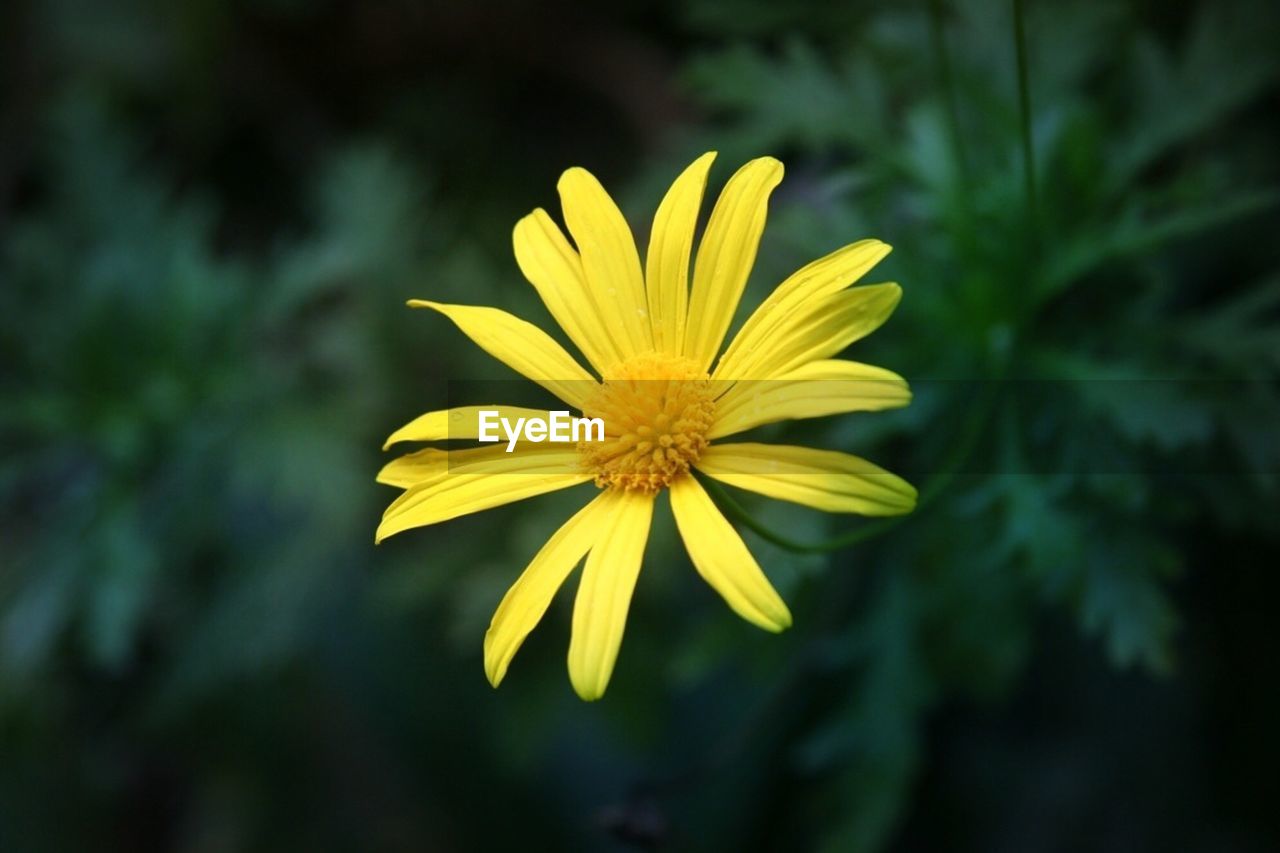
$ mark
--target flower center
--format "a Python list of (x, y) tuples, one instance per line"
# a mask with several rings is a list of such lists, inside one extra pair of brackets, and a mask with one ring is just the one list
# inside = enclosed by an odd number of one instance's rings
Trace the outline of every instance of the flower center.
[(603, 419), (605, 426), (604, 442), (579, 442), (584, 467), (594, 474), (597, 486), (653, 493), (687, 473), (709, 443), (706, 436), (713, 423), (714, 403), (709, 376), (686, 358), (656, 353), (635, 356), (612, 368), (584, 407), (584, 415)]

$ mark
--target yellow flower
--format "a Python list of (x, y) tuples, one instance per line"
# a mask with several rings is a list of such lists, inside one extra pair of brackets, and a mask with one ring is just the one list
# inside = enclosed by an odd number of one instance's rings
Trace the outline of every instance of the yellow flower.
[[(696, 570), (742, 618), (771, 632), (789, 628), (792, 615), (744, 544), (689, 469), (729, 485), (830, 512), (888, 516), (911, 511), (917, 491), (903, 480), (858, 457), (834, 451), (756, 443), (711, 443), (766, 423), (906, 405), (911, 397), (904, 379), (887, 370), (831, 357), (883, 324), (901, 298), (897, 283), (849, 287), (891, 250), (876, 239), (854, 242), (789, 276), (750, 316), (724, 352), (716, 358), (743, 292), (765, 223), (768, 197), (782, 179), (783, 165), (769, 156), (748, 162), (730, 179), (712, 211), (688, 282), (694, 232), (713, 153), (698, 158), (673, 184), (656, 212), (644, 270), (625, 218), (597, 180), (581, 167), (567, 170), (557, 185), (573, 246), (542, 208), (521, 219), (513, 231), (516, 261), (556, 320), (596, 373), (591, 373), (541, 329), (497, 308), (410, 301), (443, 314), (485, 351), (605, 426), (604, 441), (520, 443), (514, 453), (502, 445), (450, 451), (429, 448), (398, 458), (383, 468), (378, 481), (406, 489), (386, 510), (376, 539), (590, 481), (599, 491), (549, 539), (501, 601), (484, 639), (485, 669), (494, 687), (573, 569), (587, 558), (574, 606), (568, 664), (571, 685), (585, 701), (602, 697), (613, 671), (658, 492), (668, 489), (675, 522)], [(479, 438), (479, 411), (492, 410), (511, 419), (547, 416), (547, 412), (504, 405), (431, 411), (392, 434), (387, 443)]]

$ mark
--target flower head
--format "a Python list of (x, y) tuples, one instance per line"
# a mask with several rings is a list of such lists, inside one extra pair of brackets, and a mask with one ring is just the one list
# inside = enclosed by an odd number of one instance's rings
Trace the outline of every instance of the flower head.
[[(572, 244), (544, 210), (538, 209), (515, 225), (514, 248), (519, 267), (592, 370), (586, 368), (541, 329), (496, 308), (410, 301), (445, 315), (480, 347), (605, 427), (595, 440), (533, 442), (459, 450), (428, 448), (398, 458), (383, 468), (378, 480), (405, 489), (385, 512), (376, 539), (570, 486), (593, 483), (595, 496), (549, 539), (501, 601), (484, 641), (486, 674), (497, 687), (521, 643), (542, 617), (560, 586), (585, 557), (586, 563), (575, 601), (568, 663), (571, 682), (583, 700), (603, 696), (614, 667), (658, 492), (669, 491), (675, 522), (695, 568), (739, 616), (769, 631), (790, 626), (792, 615), (740, 538), (694, 475), (830, 512), (893, 516), (913, 509), (917, 493), (908, 483), (854, 455), (802, 447), (717, 441), (767, 423), (907, 405), (911, 395), (904, 380), (888, 370), (831, 357), (884, 323), (901, 298), (896, 283), (849, 287), (890, 251), (885, 244), (869, 239), (845, 247), (793, 273), (755, 310), (722, 353), (723, 342), (754, 262), (771, 191), (782, 180), (782, 164), (768, 156), (748, 162), (730, 179), (711, 214), (689, 275), (696, 222), (714, 152), (690, 164), (671, 187), (657, 210), (643, 270), (631, 232), (616, 205), (592, 175), (577, 167), (564, 172), (558, 187)], [(547, 412), (508, 406), (468, 407), (426, 413), (394, 433), (386, 444), (480, 438), (482, 409), (512, 420), (545, 417)]]

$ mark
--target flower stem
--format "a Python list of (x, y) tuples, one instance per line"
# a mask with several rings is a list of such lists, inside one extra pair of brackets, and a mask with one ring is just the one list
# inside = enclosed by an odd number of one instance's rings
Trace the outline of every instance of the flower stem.
[(825, 553), (845, 548), (883, 533), (901, 523), (905, 516), (881, 519), (842, 536), (816, 543), (806, 543), (795, 540), (776, 532), (763, 524), (751, 515), (718, 483), (705, 476), (699, 476), (700, 480), (717, 505), (730, 517), (738, 521), (765, 540), (786, 550), (798, 553)]
[(930, 42), (935, 67), (947, 117), (950, 144), (962, 191), (967, 198), (971, 184), (966, 153), (960, 127), (960, 117), (950, 59), (946, 44), (942, 5), (942, 0), (929, 0)]
[(1028, 212), (1032, 223), (1038, 223), (1038, 206), (1034, 149), (1032, 134), (1031, 111), (1028, 80), (1024, 10), (1024, 0), (1012, 0), (1015, 49), (1016, 56), (1023, 164)]
[[(699, 475), (699, 479), (715, 502), (728, 517), (737, 521), (767, 541), (786, 550), (798, 553), (828, 553), (867, 541), (891, 530), (906, 520), (907, 515), (879, 519), (841, 536), (814, 543), (801, 542), (779, 533), (763, 524), (743, 508), (741, 504), (718, 483), (704, 475)], [(972, 409), (958, 440), (939, 469), (920, 490), (915, 511), (919, 512), (934, 502), (950, 485), (973, 452), (995, 408), (999, 395), (1000, 381), (985, 382), (985, 391)]]

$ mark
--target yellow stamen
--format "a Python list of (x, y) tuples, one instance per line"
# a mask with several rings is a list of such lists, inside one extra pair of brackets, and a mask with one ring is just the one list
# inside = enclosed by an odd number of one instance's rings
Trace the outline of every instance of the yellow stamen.
[(604, 381), (585, 403), (584, 414), (605, 421), (605, 441), (579, 443), (584, 467), (593, 473), (598, 486), (653, 494), (687, 473), (708, 445), (706, 435), (713, 423), (714, 401), (708, 374), (687, 358), (657, 353), (648, 353), (629, 358), (606, 373)]

